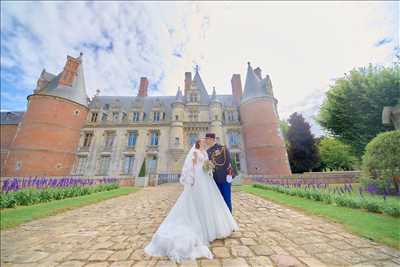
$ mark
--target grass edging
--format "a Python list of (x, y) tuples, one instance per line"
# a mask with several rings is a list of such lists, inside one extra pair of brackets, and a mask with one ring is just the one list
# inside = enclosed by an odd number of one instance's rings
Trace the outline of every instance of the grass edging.
[(371, 213), (365, 211), (330, 205), (315, 201), (285, 194), (269, 190), (256, 188), (250, 185), (242, 185), (238, 189), (264, 198), (275, 202), (304, 212), (308, 214), (320, 216), (334, 222), (342, 224), (346, 230), (371, 240), (385, 244), (398, 249), (400, 248), (400, 218), (396, 218), (386, 215)]
[(28, 206), (20, 206), (16, 208), (5, 209), (0, 211), (0, 229), (3, 230), (13, 228), (21, 224), (37, 219), (46, 217), (77, 208), (96, 203), (98, 202), (116, 197), (126, 195), (137, 191), (140, 189), (133, 187), (120, 187), (120, 188), (108, 191), (104, 191), (87, 195), (59, 200)]

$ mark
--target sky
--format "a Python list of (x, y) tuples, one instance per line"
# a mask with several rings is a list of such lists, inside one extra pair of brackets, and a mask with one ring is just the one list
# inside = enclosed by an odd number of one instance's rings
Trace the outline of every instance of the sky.
[(35, 88), (37, 80), (43, 68), (55, 75), (62, 71), (67, 55), (77, 57), (82, 51), (88, 97), (92, 97), (100, 89), (100, 95), (137, 95), (139, 78), (145, 75), (149, 80), (149, 95), (175, 95), (179, 85), (183, 87), (184, 71), (193, 71), (198, 64), (201, 76), (210, 94), (214, 85), (218, 94), (231, 94), (230, 79), (234, 73), (240, 74), (243, 86), (248, 61), (254, 68), (261, 67), (264, 76), (270, 74), (281, 120), (286, 119), (294, 112), (301, 112), (311, 124), (313, 133), (320, 136), (323, 132), (314, 119), (324, 98), (324, 94), (335, 81), (351, 69), (366, 66), (370, 63), (387, 66), (392, 64), (399, 51), (399, 3), (386, 1), (378, 2), (315, 2), (153, 2), (9, 2), (1, 1), (1, 110), (26, 110), (26, 98)]

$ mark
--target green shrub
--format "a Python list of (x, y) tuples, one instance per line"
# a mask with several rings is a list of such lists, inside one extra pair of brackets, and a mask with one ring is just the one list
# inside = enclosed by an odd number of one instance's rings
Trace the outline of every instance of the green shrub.
[(382, 133), (378, 135), (368, 143), (366, 147), (366, 151), (363, 157), (362, 167), (363, 173), (366, 177), (370, 177), (374, 179), (379, 179), (383, 180), (392, 179), (396, 188), (397, 193), (399, 189), (400, 169), (400, 162), (399, 158), (400, 152), (400, 130), (396, 130)]
[(311, 198), (314, 200), (318, 201), (322, 201), (322, 196), (321, 192), (320, 192), (316, 190), (313, 190), (309, 193), (311, 194)]
[(103, 184), (90, 187), (72, 186), (74, 187), (61, 188), (29, 189), (25, 189), (14, 192), (0, 193), (0, 208), (12, 208), (21, 205), (30, 205), (38, 203), (47, 202), (54, 200), (60, 200), (66, 198), (76, 197), (98, 192), (103, 191), (107, 191), (119, 188), (119, 184), (114, 183), (112, 184)]
[(378, 202), (368, 199), (364, 199), (364, 201), (362, 203), (362, 207), (369, 211), (369, 212), (373, 212), (378, 213), (381, 211), (381, 206)]
[(14, 195), (10, 194), (0, 194), (0, 208), (12, 208), (16, 207), (17, 203), (17, 201)]
[(331, 194), (329, 193), (323, 193), (322, 196), (322, 201), (327, 204), (329, 204), (333, 203), (333, 198)]
[(383, 212), (391, 216), (396, 217), (400, 217), (400, 207), (398, 204), (397, 206), (393, 205), (387, 205), (383, 207)]
[(341, 195), (335, 195), (334, 198), (335, 203), (339, 206), (344, 207), (348, 206), (347, 205), (347, 202), (345, 197)]
[(145, 177), (146, 173), (146, 160), (144, 159), (139, 173), (139, 177)]

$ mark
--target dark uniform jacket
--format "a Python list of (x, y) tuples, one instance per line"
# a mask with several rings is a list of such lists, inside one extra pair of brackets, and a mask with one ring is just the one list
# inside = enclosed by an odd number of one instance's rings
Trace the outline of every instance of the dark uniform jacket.
[[(229, 169), (232, 169), (231, 165), (231, 161), (230, 154), (228, 150), (225, 146), (219, 144), (215, 144), (207, 150), (208, 158), (209, 156), (210, 161), (212, 161), (215, 166), (215, 170), (213, 172), (213, 177), (217, 184), (218, 183), (223, 183), (226, 181), (226, 177), (228, 174)], [(232, 171), (232, 175), (234, 176), (235, 175)]]

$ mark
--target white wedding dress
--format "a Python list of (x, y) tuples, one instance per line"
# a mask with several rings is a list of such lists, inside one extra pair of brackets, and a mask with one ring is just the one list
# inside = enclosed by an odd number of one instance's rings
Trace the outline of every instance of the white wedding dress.
[[(180, 181), (184, 186), (184, 190), (181, 194), (173, 207), (154, 235), (151, 241), (145, 248), (145, 252), (152, 256), (168, 256), (172, 261), (180, 262), (183, 260), (193, 260), (197, 258), (204, 257), (211, 259), (214, 257), (208, 247), (209, 243), (214, 240), (224, 238), (230, 235), (235, 230), (240, 229), (231, 214), (212, 176), (204, 172), (202, 167), (204, 162), (208, 157), (206, 152), (198, 150), (193, 147), (186, 158), (181, 176)], [(192, 161), (195, 153), (197, 156), (197, 162), (194, 167)]]

